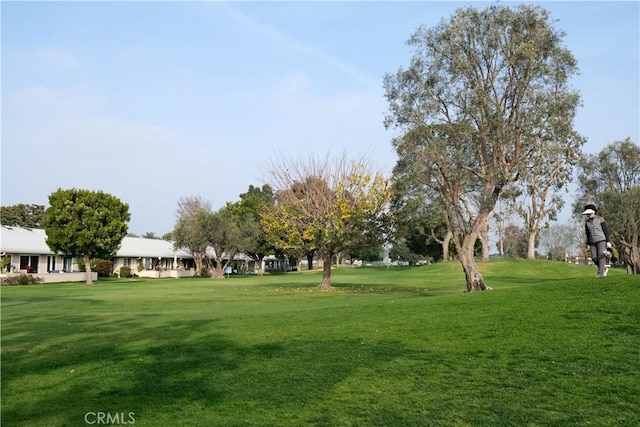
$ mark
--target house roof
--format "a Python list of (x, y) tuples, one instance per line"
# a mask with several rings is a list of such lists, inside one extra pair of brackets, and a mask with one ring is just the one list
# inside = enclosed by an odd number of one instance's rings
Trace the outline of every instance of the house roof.
[(124, 237), (122, 241), (120, 249), (116, 253), (116, 257), (154, 257), (171, 258), (175, 257), (184, 258), (192, 258), (191, 253), (185, 249), (173, 249), (173, 242), (164, 240), (128, 237)]
[[(55, 253), (46, 245), (46, 234), (44, 230), (40, 229), (31, 229), (18, 227), (0, 226), (0, 250), (5, 253), (20, 254), (42, 254), (52, 255)], [(172, 242), (163, 240), (128, 237), (124, 237), (120, 248), (116, 253), (115, 257), (133, 257), (192, 258), (190, 252), (184, 249), (180, 249), (174, 250)]]
[(55, 253), (46, 245), (46, 234), (44, 230), (40, 229), (33, 229), (17, 227), (0, 226), (0, 248), (3, 253), (24, 254), (45, 254), (52, 255)]

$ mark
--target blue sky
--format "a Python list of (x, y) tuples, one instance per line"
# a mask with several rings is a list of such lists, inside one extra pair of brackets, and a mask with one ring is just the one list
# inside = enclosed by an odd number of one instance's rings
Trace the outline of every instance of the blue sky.
[[(282, 152), (291, 158), (346, 151), (352, 157), (368, 156), (376, 168), (389, 175), (396, 158), (391, 145), (392, 132), (384, 130), (383, 119), (387, 110), (382, 83), (383, 76), (407, 65), (412, 54), (405, 42), (420, 24), (434, 25), (463, 5), (488, 6), (488, 2), (358, 2), (144, 2), (25, 2), (1, 1), (2, 36), (2, 165), (1, 204), (5, 206), (20, 203), (48, 204), (47, 196), (58, 188), (82, 188), (109, 192), (129, 204), (131, 213), (130, 231), (139, 234), (151, 232), (161, 235), (173, 229), (178, 198), (199, 195), (211, 201), (215, 209), (234, 201), (251, 185), (262, 186), (265, 166)], [(565, 44), (577, 58), (581, 74), (571, 82), (581, 93), (584, 105), (579, 111), (574, 125), (589, 140), (583, 150), (593, 154), (615, 141), (630, 137), (639, 144), (639, 40), (640, 2), (532, 2), (548, 9), (558, 28), (566, 32)]]

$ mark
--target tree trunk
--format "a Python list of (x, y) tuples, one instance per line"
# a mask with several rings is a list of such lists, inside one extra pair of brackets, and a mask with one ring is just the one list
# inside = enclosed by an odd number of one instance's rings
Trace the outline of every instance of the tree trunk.
[(443, 261), (450, 261), (449, 246), (453, 235), (452, 231), (448, 228), (446, 235), (443, 240), (442, 243), (443, 257)]
[(626, 266), (627, 274), (631, 275), (636, 274), (640, 274), (640, 251), (637, 246), (632, 243), (631, 245), (624, 243), (621, 251), (620, 252), (620, 257)]
[(466, 279), (466, 292), (472, 292), (486, 290), (490, 288), (485, 284), (482, 276), (478, 269), (474, 255), (474, 245), (478, 235), (472, 234), (464, 237), (460, 255), (460, 261), (464, 270)]
[(317, 287), (323, 290), (332, 290), (336, 289), (331, 286), (331, 261), (334, 254), (325, 254), (323, 257), (323, 275), (322, 282)]
[(484, 228), (486, 229), (481, 233), (480, 237), (482, 249), (482, 260), (484, 261), (488, 261), (489, 259), (489, 243), (488, 232), (488, 228)]
[(443, 258), (443, 262), (446, 262), (450, 260), (449, 250), (449, 246), (453, 235), (452, 230), (448, 229), (446, 235), (442, 240), (438, 239), (432, 229), (431, 235), (434, 240), (442, 246)]
[(532, 260), (536, 259), (535, 252), (535, 242), (537, 234), (536, 232), (531, 232), (529, 233), (528, 244), (527, 259)]
[(225, 278), (224, 272), (219, 271), (217, 268), (216, 269), (212, 269), (212, 271), (211, 278), (216, 280)]
[(87, 285), (91, 285), (93, 284), (91, 267), (90, 264), (90, 259), (88, 255), (84, 255), (85, 270), (86, 276), (86, 283)]
[(211, 278), (214, 279), (221, 279), (225, 278), (225, 274), (224, 272), (226, 267), (227, 266), (223, 264), (221, 259), (216, 259), (215, 262), (215, 266), (212, 266), (211, 271)]
[(196, 276), (200, 276), (202, 275), (203, 261), (203, 255), (199, 253), (195, 253), (193, 254), (195, 265), (195, 272)]
[(260, 264), (259, 265), (258, 275), (262, 276), (264, 275), (265, 267), (266, 262), (265, 261), (264, 257), (262, 257), (259, 259), (259, 263), (256, 263), (256, 265)]
[(312, 251), (307, 251), (306, 254), (307, 261), (308, 263), (308, 270), (313, 270), (313, 264), (314, 252)]

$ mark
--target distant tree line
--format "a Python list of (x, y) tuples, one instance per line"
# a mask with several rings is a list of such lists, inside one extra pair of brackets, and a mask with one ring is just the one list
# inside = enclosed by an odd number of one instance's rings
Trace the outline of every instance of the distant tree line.
[(32, 204), (24, 204), (20, 203), (12, 206), (4, 206), (0, 207), (0, 224), (7, 226), (18, 226), (26, 228), (41, 228), (43, 221), (46, 208), (44, 205)]

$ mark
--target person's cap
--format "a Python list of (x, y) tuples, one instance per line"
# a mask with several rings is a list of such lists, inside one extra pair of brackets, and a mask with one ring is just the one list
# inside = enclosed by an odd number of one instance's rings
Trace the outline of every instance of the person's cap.
[(586, 215), (595, 214), (596, 212), (596, 206), (592, 204), (589, 204), (585, 206), (585, 209), (583, 213), (581, 214)]

